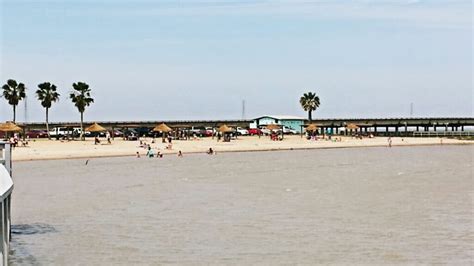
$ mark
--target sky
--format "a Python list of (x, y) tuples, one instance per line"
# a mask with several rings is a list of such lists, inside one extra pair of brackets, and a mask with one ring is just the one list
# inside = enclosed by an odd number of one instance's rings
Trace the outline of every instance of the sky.
[[(298, 103), (303, 92), (314, 91), (320, 96), (321, 105), (312, 117), (321, 118), (353, 118), (410, 117), (410, 106), (413, 102), (413, 116), (473, 117), (472, 52), (472, 2), (468, 0), (273, 0), (128, 0), (52, 0), (48, 1), (0, 0), (0, 80), (2, 85), (10, 78), (26, 84), (28, 98), (18, 106), (18, 121), (44, 121), (44, 111), (34, 94), (38, 84), (47, 81), (57, 84), (62, 99), (50, 109), (50, 121), (76, 121), (81, 117), (68, 97), (74, 82), (82, 81), (90, 85), (95, 102), (85, 112), (85, 121), (167, 120), (206, 119), (242, 119), (242, 103), (245, 99), (245, 118), (252, 118), (267, 114), (307, 116)], [(0, 121), (12, 120), (12, 108), (0, 97)]]

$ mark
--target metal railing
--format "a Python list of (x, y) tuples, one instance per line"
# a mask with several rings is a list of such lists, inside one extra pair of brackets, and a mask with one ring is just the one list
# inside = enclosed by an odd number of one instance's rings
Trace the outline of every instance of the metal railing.
[(11, 176), (12, 169), (11, 156), (11, 147), (9, 143), (0, 142), (0, 211), (0, 247), (1, 257), (0, 266), (8, 265), (8, 258), (10, 249), (11, 227), (11, 195), (13, 188), (13, 182)]
[(468, 131), (452, 131), (432, 132), (434, 131), (426, 132), (419, 131), (417, 132), (413, 132), (413, 137), (467, 137), (474, 136), (474, 132)]

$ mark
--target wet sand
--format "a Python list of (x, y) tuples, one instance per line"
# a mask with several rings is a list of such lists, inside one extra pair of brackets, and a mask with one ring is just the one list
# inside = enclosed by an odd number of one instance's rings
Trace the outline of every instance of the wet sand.
[(473, 201), (473, 145), (446, 146), (343, 149), (240, 153), (223, 153), (213, 156), (200, 154), (186, 155), (182, 158), (168, 156), (162, 159), (134, 158), (129, 157), (92, 159), (86, 164), (86, 159), (19, 162), (14, 163), (13, 225), (12, 264), (69, 265), (145, 265), (153, 264), (211, 265), (348, 264), (472, 264), (474, 256)]
[[(204, 153), (211, 147), (218, 152), (253, 151), (285, 150), (306, 149), (318, 149), (373, 147), (384, 147), (388, 145), (388, 138), (384, 137), (357, 139), (349, 137), (341, 137), (343, 141), (337, 142), (327, 140), (311, 141), (305, 139), (298, 136), (285, 136), (284, 141), (271, 141), (269, 137), (241, 137), (228, 143), (219, 142), (215, 139), (209, 138), (205, 138), (185, 141), (173, 141), (173, 149), (169, 150), (165, 148), (167, 144), (161, 143), (161, 139), (156, 139), (156, 143), (152, 144), (152, 138), (143, 138), (143, 141), (151, 145), (155, 152), (160, 152), (166, 154), (175, 154), (180, 150), (185, 153)], [(94, 145), (93, 138), (86, 141), (50, 141), (43, 139), (29, 141), (29, 147), (17, 147), (12, 154), (15, 161), (74, 158), (89, 158), (123, 156), (133, 156), (138, 152), (143, 155), (146, 154), (146, 150), (139, 147), (139, 141), (125, 141), (117, 138), (112, 144), (107, 144), (103, 139), (101, 145)], [(452, 144), (474, 144), (474, 141), (464, 141), (453, 139), (427, 138), (393, 138), (393, 146), (408, 146)]]

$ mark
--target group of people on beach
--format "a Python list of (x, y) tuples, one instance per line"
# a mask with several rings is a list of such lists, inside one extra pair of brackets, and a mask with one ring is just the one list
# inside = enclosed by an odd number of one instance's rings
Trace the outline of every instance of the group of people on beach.
[[(109, 131), (107, 131), (106, 134), (106, 139), (108, 144), (112, 144), (111, 139), (111, 135)], [(101, 142), (98, 135), (97, 134), (94, 138), (94, 145), (97, 145), (101, 143)]]
[[(142, 148), (146, 150), (146, 157), (151, 158), (155, 158), (153, 157), (159, 158), (163, 158), (163, 153), (160, 152), (159, 149), (155, 152), (151, 145), (152, 144), (155, 144), (155, 140), (154, 137), (151, 143), (151, 144), (147, 143), (146, 142), (139, 139), (139, 148)], [(172, 139), (173, 138), (169, 137), (167, 139), (168, 143), (165, 147), (166, 150), (172, 150)], [(211, 148), (209, 148), (206, 152), (206, 154), (211, 155), (216, 155), (215, 151)], [(178, 157), (183, 157), (183, 153), (180, 149), (177, 154)], [(140, 159), (141, 155), (139, 151), (136, 152), (136, 157)], [(165, 139), (163, 139), (163, 143), (166, 143)]]
[(16, 133), (10, 137), (9, 142), (12, 146), (13, 147), (17, 147), (19, 143), (20, 139), (17, 133)]
[[(148, 146), (146, 154), (146, 157), (151, 158), (155, 158), (153, 157), (159, 158), (163, 158), (163, 152), (162, 154), (159, 150), (155, 153), (151, 146)], [(217, 153), (211, 148), (209, 148), (206, 152), (206, 154), (210, 155), (214, 155)], [(177, 154), (178, 157), (183, 157), (183, 154), (181, 150), (179, 150)], [(141, 155), (139, 151), (136, 152), (136, 157), (141, 159)]]

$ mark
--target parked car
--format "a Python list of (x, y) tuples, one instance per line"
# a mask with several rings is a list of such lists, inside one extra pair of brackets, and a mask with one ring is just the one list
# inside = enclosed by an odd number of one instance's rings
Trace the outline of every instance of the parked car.
[(123, 131), (123, 136), (124, 136), (126, 140), (138, 140), (138, 135), (139, 137), (138, 132), (134, 129), (128, 129)]
[(196, 134), (196, 136), (201, 137), (208, 137), (212, 136), (212, 132), (207, 128), (203, 127), (193, 127), (190, 131), (191, 135)]
[(140, 137), (144, 136), (149, 137), (153, 137), (155, 134), (156, 133), (152, 131), (152, 128), (146, 127), (139, 127), (134, 129)]
[(242, 136), (246, 136), (249, 135), (249, 131), (246, 129), (241, 127), (237, 127), (236, 130), (237, 134)]
[(260, 135), (262, 134), (262, 130), (261, 130), (257, 128), (250, 128), (249, 130), (248, 128), (249, 135)]
[(26, 134), (27, 137), (31, 139), (36, 138), (47, 138), (48, 136), (47, 131), (45, 130), (29, 130)]
[(269, 135), (271, 134), (271, 130), (265, 127), (261, 127), (260, 130), (263, 135)]
[(207, 127), (205, 128), (206, 132), (206, 136), (210, 137), (215, 133), (215, 129), (212, 127)]
[(292, 128), (291, 128), (287, 126), (283, 126), (283, 133), (286, 134), (298, 134), (298, 132)]
[(61, 138), (67, 136), (79, 137), (81, 132), (81, 129), (79, 128), (71, 128), (61, 127), (57, 127), (52, 129), (49, 131), (51, 137), (54, 138)]

